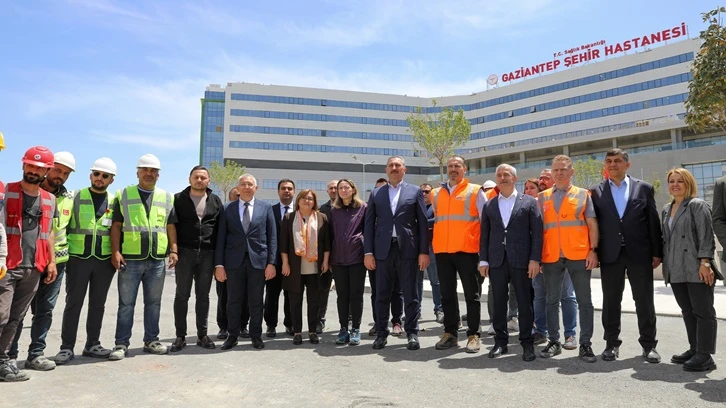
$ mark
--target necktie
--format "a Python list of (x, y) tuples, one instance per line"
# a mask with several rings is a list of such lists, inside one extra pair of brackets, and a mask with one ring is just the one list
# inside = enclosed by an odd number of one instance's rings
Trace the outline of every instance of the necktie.
[(285, 210), (283, 215), (288, 213), (290, 208), (290, 206), (284, 206), (284, 210)]
[(242, 221), (242, 225), (245, 232), (249, 232), (248, 231), (250, 224), (249, 206), (249, 202), (245, 202), (244, 205), (244, 209)]

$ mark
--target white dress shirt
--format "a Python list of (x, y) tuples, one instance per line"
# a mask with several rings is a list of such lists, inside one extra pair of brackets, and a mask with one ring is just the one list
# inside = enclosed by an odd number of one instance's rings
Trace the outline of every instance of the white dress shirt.
[[(500, 191), (498, 198), (498, 203), (500, 215), (502, 219), (504, 226), (507, 227), (509, 223), (511, 217), (514, 204), (515, 204), (518, 193), (515, 187), (512, 194), (508, 197), (504, 197)], [(489, 266), (488, 262), (484, 261), (480, 261), (479, 266)]]
[(279, 202), (280, 208), (280, 218), (283, 219), (285, 215), (289, 212), (293, 212), (294, 210), (293, 202), (288, 205), (289, 209), (286, 211), (284, 207), (287, 206), (281, 202)]
[[(392, 214), (395, 215), (398, 204), (398, 201), (400, 196), (401, 186), (400, 182), (396, 188), (392, 184), (388, 184), (388, 193)], [(397, 238), (396, 230), (394, 225), (392, 234), (392, 238)]]
[[(240, 221), (242, 221), (245, 207), (245, 201), (241, 198), (239, 198), (239, 211)], [(255, 198), (253, 197), (249, 202), (248, 210), (250, 219), (251, 220), (253, 216)]]

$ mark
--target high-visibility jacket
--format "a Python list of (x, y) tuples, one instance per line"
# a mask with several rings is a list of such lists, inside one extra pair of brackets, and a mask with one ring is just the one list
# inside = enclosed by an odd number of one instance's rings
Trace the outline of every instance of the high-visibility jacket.
[(554, 210), (553, 187), (539, 193), (538, 200), (543, 217), (544, 231), (542, 263), (556, 263), (562, 254), (569, 260), (585, 260), (590, 249), (589, 233), (585, 215), (586, 207), (589, 191), (575, 186), (570, 186), (566, 192), (558, 212)]
[(109, 259), (111, 254), (110, 229), (112, 222), (112, 210), (113, 196), (107, 192), (107, 206), (104, 210), (104, 214), (97, 220), (96, 211), (89, 187), (79, 191), (74, 198), (72, 216), (67, 228), (68, 240), (68, 253), (75, 258), (86, 259), (93, 257), (102, 260)]
[(56, 196), (56, 206), (58, 210), (58, 217), (54, 219), (53, 231), (54, 233), (54, 245), (56, 264), (64, 263), (68, 261), (69, 257), (68, 249), (67, 232), (66, 230), (71, 217), (71, 213), (73, 209), (73, 192), (67, 190), (61, 185), (61, 190)]
[[(5, 195), (6, 225), (6, 231), (8, 242), (7, 268), (11, 270), (17, 268), (22, 261), (22, 250), (21, 246), (22, 238), (23, 194), (22, 188), (19, 182), (8, 183)], [(41, 200), (40, 204), (39, 233), (36, 242), (36, 247), (34, 265), (39, 272), (44, 272), (50, 261), (50, 246), (48, 240), (52, 231), (53, 217), (55, 210), (55, 201), (53, 195), (41, 188), (39, 191)]]
[(126, 260), (143, 260), (148, 258), (161, 259), (166, 258), (168, 247), (168, 238), (166, 230), (167, 220), (173, 207), (173, 195), (159, 188), (155, 188), (152, 194), (152, 201), (148, 217), (137, 187), (134, 185), (117, 192), (117, 198), (124, 220), (122, 228), (123, 238), (121, 252)]
[(485, 196), (487, 199), (488, 202), (499, 194), (498, 188), (495, 187), (485, 192)]
[(465, 178), (455, 186), (453, 191), (449, 192), (448, 187), (440, 187), (433, 190), (431, 200), (434, 210), (433, 247), (434, 253), (454, 253), (458, 252), (473, 253), (479, 253), (480, 237), (480, 220), (476, 200), (481, 186), (470, 182)]

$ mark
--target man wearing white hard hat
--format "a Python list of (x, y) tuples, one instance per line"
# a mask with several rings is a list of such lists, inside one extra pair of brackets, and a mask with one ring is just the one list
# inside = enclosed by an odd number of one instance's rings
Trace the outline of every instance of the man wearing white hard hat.
[[(31, 310), (33, 315), (30, 332), (31, 341), (28, 348), (28, 357), (25, 364), (25, 368), (41, 371), (48, 371), (55, 368), (56, 364), (44, 356), (44, 351), (46, 347), (46, 338), (52, 324), (53, 312), (59, 295), (68, 258), (68, 243), (66, 237), (66, 228), (70, 219), (73, 203), (73, 192), (67, 190), (64, 185), (71, 173), (75, 171), (75, 158), (70, 152), (62, 151), (54, 154), (54, 165), (39, 186), (55, 196), (58, 215), (53, 224), (55, 258), (57, 270), (57, 278), (52, 282), (46, 283), (41, 279), (35, 296), (31, 303)], [(23, 321), (20, 321), (9, 355), (11, 359), (16, 359), (19, 353), (18, 344), (23, 326)]]
[(68, 250), (69, 256), (66, 271), (66, 296), (62, 325), (60, 350), (54, 359), (55, 363), (59, 365), (69, 362), (73, 357), (81, 311), (88, 290), (88, 309), (86, 323), (86, 340), (82, 355), (90, 357), (106, 359), (112, 350), (102, 347), (99, 339), (107, 296), (116, 270), (111, 262), (111, 248), (110, 231), (112, 223), (114, 195), (108, 193), (108, 187), (113, 183), (117, 168), (115, 163), (109, 158), (103, 157), (94, 162), (90, 174), (90, 187), (79, 190), (74, 196), (71, 216), (67, 229)]
[(109, 356), (109, 360), (121, 360), (127, 355), (133, 326), (134, 312), (139, 285), (143, 285), (144, 299), (144, 351), (153, 354), (168, 354), (168, 347), (159, 341), (159, 325), (161, 302), (165, 276), (165, 258), (169, 256), (169, 267), (173, 267), (178, 259), (175, 223), (177, 222), (173, 204), (173, 194), (156, 187), (161, 167), (159, 159), (150, 153), (140, 157), (137, 164), (137, 173), (138, 183), (117, 192), (113, 210), (111, 234), (111, 258), (114, 268), (119, 270), (118, 281), (119, 302), (114, 349)]

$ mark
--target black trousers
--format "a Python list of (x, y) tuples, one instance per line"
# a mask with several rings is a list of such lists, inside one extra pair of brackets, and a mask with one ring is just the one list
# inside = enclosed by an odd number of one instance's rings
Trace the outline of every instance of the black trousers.
[(396, 281), (398, 281), (403, 292), (404, 304), (406, 318), (403, 326), (407, 334), (418, 334), (418, 315), (422, 309), (418, 297), (418, 274), (424, 273), (418, 269), (418, 258), (407, 259), (401, 258), (398, 244), (393, 241), (387, 259), (376, 259), (376, 277), (377, 281), (376, 294), (376, 322), (377, 336), (386, 337), (389, 333), (388, 325), (389, 311)]
[[(281, 292), (283, 292), (282, 287), (283, 276), (281, 266), (276, 266), (276, 274), (274, 278), (266, 281), (265, 286), (264, 311), (264, 318), (265, 322), (268, 327), (276, 328), (278, 323), (279, 315), (279, 300)], [(290, 310), (289, 300), (287, 291), (284, 291), (283, 298), (283, 308), (284, 318), (283, 323), (285, 327), (291, 326), (291, 321), (289, 316)]]
[[(292, 321), (293, 333), (302, 333), (302, 312), (303, 296), (305, 291), (307, 301), (308, 333), (315, 333), (317, 324), (319, 323), (319, 307), (318, 302), (320, 297), (319, 292), (319, 276), (316, 274), (312, 275), (301, 275), (301, 286), (299, 292), (288, 292), (290, 303), (290, 312)], [(329, 291), (329, 287), (321, 289)]]
[(702, 283), (671, 283), (672, 288), (675, 298), (681, 309), (686, 328), (688, 341), (691, 349), (702, 353), (715, 354), (716, 348), (717, 324), (716, 315), (714, 307), (714, 286), (708, 286)]
[(185, 248), (178, 248), (178, 262), (175, 268), (176, 276), (176, 289), (173, 308), (174, 312), (174, 319), (177, 337), (187, 337), (187, 322), (188, 304), (191, 294), (192, 284), (194, 284), (195, 294), (195, 308), (197, 336), (201, 338), (207, 334), (208, 328), (208, 318), (210, 302), (209, 295), (213, 278), (214, 264), (214, 250), (197, 250)]
[(480, 335), (481, 307), (480, 301), (483, 279), (478, 271), (478, 254), (472, 253), (456, 252), (458, 253), (436, 253), (436, 259), (440, 285), (442, 307), (444, 314), (444, 331), (457, 337), (458, 327), (458, 322), (460, 314), (457, 291), (457, 271), (462, 284), (467, 310), (467, 336)]
[[(402, 324), (402, 319), (404, 307), (403, 292), (402, 293), (400, 282), (396, 279), (393, 285), (393, 291), (391, 295), (390, 309), (391, 315), (391, 324)], [(369, 270), (368, 274), (371, 291), (371, 297), (370, 295), (372, 309), (373, 321), (376, 322), (376, 294), (377, 290), (376, 277), (376, 270)]]
[[(217, 308), (217, 324), (220, 330), (227, 331), (228, 327), (227, 298), (227, 282), (222, 282), (216, 281), (216, 292), (218, 297)], [(241, 320), (243, 329), (246, 328), (249, 322), (249, 306), (246, 298), (246, 294), (243, 294)]]
[(87, 291), (89, 300), (86, 324), (86, 348), (101, 343), (99, 341), (107, 296), (116, 271), (110, 260), (102, 260), (92, 257), (88, 259), (81, 259), (71, 256), (66, 267), (66, 294), (61, 333), (61, 349), (73, 350), (76, 342), (80, 315), (83, 306)]
[(506, 346), (510, 340), (507, 328), (509, 295), (510, 282), (513, 287), (518, 306), (519, 326), (519, 340), (521, 345), (533, 344), (532, 330), (534, 321), (534, 315), (531, 297), (532, 280), (528, 275), (527, 268), (512, 268), (506, 255), (503, 264), (495, 268), (490, 268), (490, 280), (492, 291), (494, 311), (492, 324), (495, 331), (495, 345)]
[(337, 306), (339, 321), (341, 328), (348, 328), (348, 315), (352, 316), (352, 329), (360, 330), (363, 308), (363, 296), (365, 283), (366, 269), (363, 263), (360, 264), (348, 265), (344, 266), (340, 265), (336, 265), (334, 275), (337, 298)]
[(326, 315), (330, 291), (331, 284), (333, 279), (333, 275), (332, 271), (327, 271), (329, 272), (319, 275), (319, 302), (318, 300), (319, 308), (319, 319), (321, 323), (325, 324), (326, 320)]
[(602, 321), (604, 332), (603, 338), (608, 346), (620, 346), (622, 341), (619, 337), (621, 330), (621, 304), (623, 295), (626, 273), (630, 284), (633, 298), (635, 302), (636, 312), (640, 337), (639, 342), (644, 349), (655, 348), (657, 344), (656, 335), (656, 314), (654, 304), (654, 285), (652, 264), (634, 263), (623, 246), (617, 259), (614, 263), (601, 263), (601, 280), (603, 295)]
[(248, 256), (246, 256), (241, 267), (227, 270), (227, 307), (228, 329), (230, 336), (239, 336), (241, 330), (244, 326), (243, 313), (243, 305), (246, 296), (246, 302), (249, 307), (249, 332), (251, 338), (261, 338), (262, 332), (263, 308), (263, 299), (265, 278), (263, 269), (257, 269), (252, 266)]

